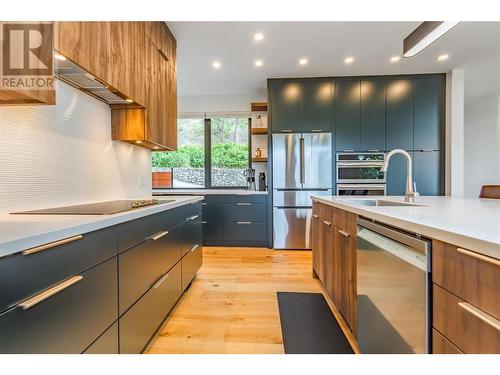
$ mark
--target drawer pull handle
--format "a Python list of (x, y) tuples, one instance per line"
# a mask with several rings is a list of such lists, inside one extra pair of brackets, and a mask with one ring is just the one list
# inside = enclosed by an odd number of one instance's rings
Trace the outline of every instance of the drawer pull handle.
[(205, 206), (208, 204), (205, 202), (203, 202), (202, 205)]
[(209, 222), (205, 221), (202, 221), (202, 224), (207, 224)]
[(24, 310), (26, 310), (45, 300), (54, 295), (60, 292), (83, 279), (83, 276), (74, 276), (69, 279), (51, 288), (46, 290), (23, 302), (18, 305)]
[(495, 259), (491, 257), (487, 256), (471, 251), (461, 248), (457, 248), (457, 252), (474, 258), (494, 265), (500, 267), (500, 260)]
[(324, 224), (328, 226), (331, 226), (332, 225), (331, 222), (327, 221), (323, 221)]
[(190, 252), (192, 252), (196, 250), (199, 246), (199, 244), (197, 244), (193, 246), (190, 250)]
[(293, 131), (290, 129), (282, 129), (281, 132), (286, 133), (290, 133)]
[(251, 222), (249, 221), (237, 221), (237, 224), (251, 224)]
[(240, 202), (236, 204), (239, 206), (249, 206), (252, 204), (250, 203), (246, 203)]
[(458, 302), (459, 307), (460, 307), (478, 318), (498, 331), (500, 331), (500, 321), (480, 310), (468, 303), (464, 302)]
[(169, 233), (168, 231), (164, 231), (160, 232), (150, 237), (151, 240), (155, 241), (163, 237)]
[(200, 215), (199, 214), (197, 215), (192, 216), (188, 219), (192, 221), (198, 218)]
[(28, 255), (36, 253), (45, 250), (56, 247), (61, 245), (83, 239), (83, 235), (77, 235), (75, 236), (56, 241), (42, 245), (25, 250), (22, 253), (22, 255)]
[(311, 129), (312, 132), (322, 132), (322, 129)]
[(169, 274), (168, 273), (164, 275), (153, 285), (153, 289), (155, 289), (159, 287), (169, 276)]
[(319, 217), (317, 214), (313, 214), (313, 217), (316, 219), (320, 218)]
[(345, 237), (350, 237), (350, 234), (342, 230), (339, 230), (340, 235), (341, 234)]

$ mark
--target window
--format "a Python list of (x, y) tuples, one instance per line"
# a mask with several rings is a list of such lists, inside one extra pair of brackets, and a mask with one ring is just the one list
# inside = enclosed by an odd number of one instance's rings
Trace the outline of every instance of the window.
[(240, 117), (232, 118), (225, 118), (211, 118), (211, 186), (217, 187), (232, 186), (246, 186), (246, 181), (243, 171), (249, 168), (248, 119)]
[(249, 151), (249, 120), (243, 116), (235, 116), (233, 117), (216, 117), (209, 119), (198, 118), (178, 119), (178, 148), (176, 152), (153, 152), (152, 160), (153, 172), (153, 188), (188, 188), (221, 187), (246, 187), (246, 179), (243, 172), (250, 166)]
[(205, 159), (204, 136), (204, 120), (201, 118), (193, 119), (178, 119), (177, 123), (178, 129), (178, 149), (174, 152), (156, 152), (152, 153), (153, 178), (153, 188), (199, 188), (205, 187)]

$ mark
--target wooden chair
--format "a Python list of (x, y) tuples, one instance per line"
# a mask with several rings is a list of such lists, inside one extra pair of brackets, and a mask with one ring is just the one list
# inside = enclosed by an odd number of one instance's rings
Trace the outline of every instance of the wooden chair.
[(479, 198), (485, 198), (500, 199), (500, 185), (482, 185), (480, 193)]

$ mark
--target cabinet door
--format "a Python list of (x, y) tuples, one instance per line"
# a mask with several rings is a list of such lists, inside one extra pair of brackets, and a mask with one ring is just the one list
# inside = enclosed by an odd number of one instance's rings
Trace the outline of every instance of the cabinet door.
[(302, 94), (301, 107), (301, 127), (303, 132), (326, 132), (331, 131), (333, 118), (333, 96), (332, 87), (333, 83), (329, 81), (306, 80), (302, 82), (301, 89)]
[(197, 272), (202, 264), (203, 252), (201, 244), (200, 246), (194, 247), (183, 257), (181, 262), (182, 272), (182, 278), (181, 284), (182, 290), (185, 290), (194, 278)]
[(335, 123), (336, 127), (336, 151), (361, 150), (360, 137), (361, 132), (360, 113), (360, 80), (338, 80), (336, 83), (336, 109), (335, 111), (336, 119)]
[(137, 52), (133, 45), (133, 22), (110, 22), (110, 69), (109, 82), (111, 86), (128, 96), (132, 98), (131, 89), (134, 71), (134, 59), (133, 55)]
[[(386, 173), (386, 179), (387, 183), (386, 187), (387, 191), (387, 195), (400, 196), (405, 195), (406, 185), (407, 162), (405, 157), (401, 154), (397, 154), (392, 157), (390, 161), (388, 170)], [(412, 156), (413, 152), (410, 152), (411, 157)]]
[(417, 186), (417, 190), (421, 195), (432, 196), (443, 195), (442, 180), (442, 166), (441, 153), (440, 151), (420, 152), (417, 151), (413, 153), (414, 169), (414, 180)]
[(440, 150), (442, 145), (444, 100), (444, 76), (434, 76), (429, 78), (416, 78), (414, 81), (414, 150)]
[(112, 326), (107, 329), (103, 334), (84, 351), (84, 354), (119, 354), (118, 344), (119, 346), (118, 337), (118, 322), (115, 322)]
[(301, 110), (301, 86), (299, 82), (295, 81), (275, 81), (271, 83), (271, 124), (273, 132), (300, 132), (301, 128), (300, 114)]
[(413, 150), (413, 81), (410, 79), (402, 79), (400, 80), (391, 80), (387, 81), (386, 96), (386, 144), (387, 150), (399, 148), (409, 150)]
[(362, 80), (361, 82), (361, 150), (368, 151), (385, 151), (385, 80)]
[(323, 275), (322, 268), (324, 263), (322, 250), (323, 246), (322, 239), (322, 229), (321, 212), (322, 205), (318, 203), (313, 203), (313, 213), (311, 225), (312, 225), (311, 234), (312, 238), (311, 239), (312, 255), (313, 267), (314, 271), (320, 280), (322, 279)]

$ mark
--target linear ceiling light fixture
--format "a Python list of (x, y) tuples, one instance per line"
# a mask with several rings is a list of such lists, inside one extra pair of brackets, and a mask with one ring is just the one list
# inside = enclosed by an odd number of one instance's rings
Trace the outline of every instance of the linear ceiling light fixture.
[(454, 21), (426, 21), (421, 24), (410, 34), (403, 40), (403, 58), (412, 57), (414, 56), (427, 47), (443, 35), (459, 23)]

